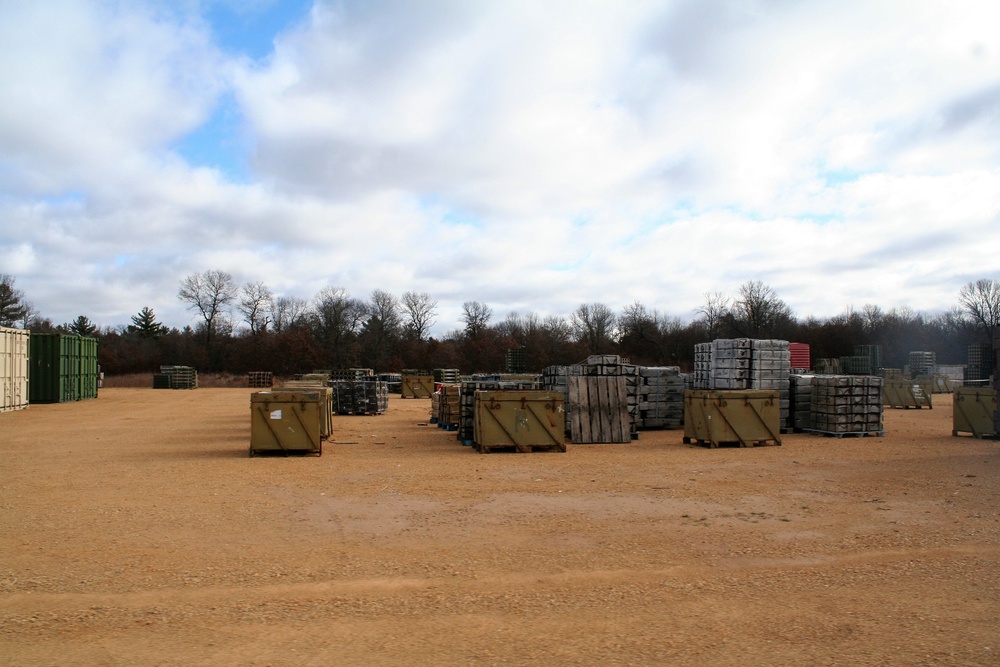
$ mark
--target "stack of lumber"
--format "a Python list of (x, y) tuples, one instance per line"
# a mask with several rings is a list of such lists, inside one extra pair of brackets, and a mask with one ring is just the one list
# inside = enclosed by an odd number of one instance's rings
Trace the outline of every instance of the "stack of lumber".
[(809, 431), (827, 435), (883, 435), (882, 378), (874, 376), (836, 375), (817, 375), (812, 379), (811, 400), (812, 426)]
[(638, 427), (644, 429), (678, 428), (683, 424), (684, 408), (684, 379), (681, 375), (679, 367), (643, 367), (639, 366), (639, 394), (640, 398)]
[[(168, 384), (170, 389), (190, 389), (197, 388), (198, 384), (198, 377), (197, 370), (192, 367), (186, 366), (160, 366), (161, 375), (167, 376), (169, 380)], [(156, 380), (154, 377), (154, 388), (159, 388), (156, 384)]]

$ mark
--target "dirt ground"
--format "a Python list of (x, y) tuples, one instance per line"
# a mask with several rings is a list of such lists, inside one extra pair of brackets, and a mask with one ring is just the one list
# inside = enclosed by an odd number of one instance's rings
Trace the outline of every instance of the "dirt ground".
[(830, 438), (803, 434), (785, 435), (781, 447), (707, 449), (682, 443), (682, 431), (646, 431), (630, 445), (570, 445), (566, 453), (478, 454), (426, 420), (430, 401), (393, 398), (384, 416), (337, 417), (322, 457), (249, 457), (249, 389), (104, 389), (97, 399), (0, 413), (0, 664), (11, 665), (993, 665), (1000, 664), (1000, 442), (952, 436), (951, 396), (937, 395), (934, 410), (886, 410), (884, 437)]

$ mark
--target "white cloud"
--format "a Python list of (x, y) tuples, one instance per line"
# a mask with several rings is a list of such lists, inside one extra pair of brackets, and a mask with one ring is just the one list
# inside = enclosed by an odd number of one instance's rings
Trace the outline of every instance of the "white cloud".
[[(747, 279), (763, 279), (801, 315), (828, 316), (868, 302), (940, 310), (954, 304), (960, 284), (981, 276), (998, 277), (993, 248), (1000, 247), (1000, 157), (995, 139), (1000, 121), (1000, 11), (994, 3), (878, 2), (637, 2), (495, 3), (440, 2), (321, 3), (275, 40), (271, 57), (226, 59), (193, 2), (170, 11), (139, 3), (8, 3), (0, 12), (0, 262), (43, 313), (64, 322), (83, 311), (103, 324), (122, 323), (147, 304), (171, 325), (190, 321), (175, 295), (179, 279), (194, 271), (223, 268), (242, 281), (264, 280), (278, 293), (310, 298), (325, 284), (341, 285), (363, 299), (374, 289), (426, 291), (440, 302), (439, 333), (456, 328), (462, 301), (487, 301), (500, 319), (511, 310), (567, 314), (581, 302), (604, 301), (616, 309), (637, 300), (664, 312), (688, 318), (710, 290), (732, 293)], [(216, 169), (185, 163), (174, 144), (204, 123), (224, 92), (234, 93), (252, 150), (248, 182), (235, 182)]]

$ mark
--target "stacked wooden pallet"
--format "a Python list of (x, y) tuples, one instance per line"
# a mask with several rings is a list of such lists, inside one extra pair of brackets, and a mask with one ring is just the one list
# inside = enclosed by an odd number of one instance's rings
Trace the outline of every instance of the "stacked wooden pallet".
[(440, 368), (438, 369), (434, 369), (432, 373), (434, 382), (437, 383), (451, 383), (456, 384), (460, 382), (461, 378), (459, 369), (452, 369)]
[(681, 375), (679, 367), (639, 367), (639, 398), (639, 417), (638, 428), (645, 429), (678, 428), (683, 424), (684, 412), (684, 379)]
[[(570, 366), (551, 366), (543, 370), (542, 385), (545, 390), (562, 391), (566, 397), (566, 431), (572, 434), (574, 429), (574, 411), (611, 411), (617, 413), (618, 407), (616, 402), (620, 400), (627, 416), (629, 439), (637, 438), (640, 422), (641, 384), (640, 367), (629, 363), (617, 355), (591, 355), (581, 363)], [(580, 384), (577, 379), (584, 377), (621, 377), (624, 394), (619, 400), (616, 388), (613, 397), (601, 402), (597, 402), (599, 394), (598, 383)], [(591, 432), (586, 438), (601, 437), (615, 438), (605, 442), (620, 442), (620, 435), (614, 432), (606, 436), (598, 432), (596, 436)], [(576, 387), (577, 395), (575, 399), (570, 392)], [(604, 382), (605, 392), (610, 391)], [(590, 395), (595, 397), (592, 405)]]
[(808, 430), (819, 434), (839, 436), (848, 435), (883, 435), (882, 378), (873, 376), (839, 375), (818, 375), (812, 379), (811, 399), (812, 426)]

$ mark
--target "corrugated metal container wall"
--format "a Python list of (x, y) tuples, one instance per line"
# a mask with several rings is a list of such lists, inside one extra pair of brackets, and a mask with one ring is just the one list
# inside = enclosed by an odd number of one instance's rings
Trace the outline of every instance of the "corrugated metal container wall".
[(32, 333), (30, 337), (29, 386), (29, 402), (34, 403), (57, 403), (96, 397), (99, 373), (97, 363), (97, 340), (93, 338), (61, 334), (44, 334)]
[(28, 389), (29, 332), (24, 330), (0, 327), (0, 412), (26, 408), (29, 400)]
[(96, 398), (98, 393), (99, 377), (98, 348), (98, 339), (90, 337), (81, 337), (79, 341), (80, 357), (79, 384), (78, 399), (89, 399)]
[(810, 345), (805, 343), (789, 342), (790, 361), (792, 369), (810, 370), (812, 368), (811, 363)]

